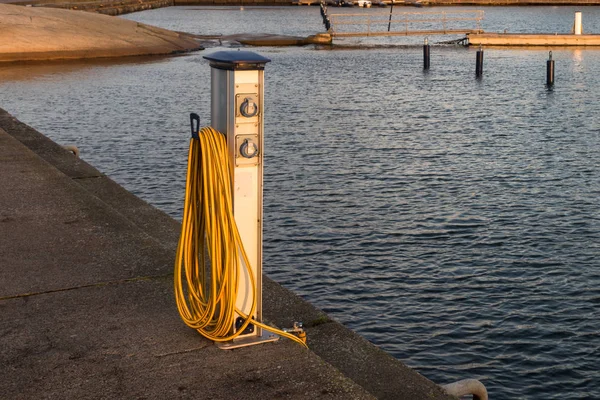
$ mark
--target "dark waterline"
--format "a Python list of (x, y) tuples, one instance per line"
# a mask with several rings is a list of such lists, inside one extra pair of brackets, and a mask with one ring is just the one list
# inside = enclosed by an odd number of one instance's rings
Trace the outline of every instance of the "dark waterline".
[[(600, 73), (600, 49), (555, 49), (556, 82), (552, 91), (545, 87), (546, 49), (487, 49), (483, 79), (475, 80), (475, 49), (433, 46), (430, 72), (423, 73), (420, 47), (322, 51), (311, 48), (255, 49), (273, 60), (266, 69), (265, 166), (265, 272), (439, 384), (470, 377), (483, 380), (494, 399), (600, 398), (600, 285), (600, 210), (600, 118), (596, 108)], [(119, 64), (71, 64), (67, 67), (32, 65), (0, 68), (0, 105), (60, 143), (77, 143), (86, 159), (136, 194), (178, 218), (181, 212), (188, 136), (188, 112), (199, 112), (205, 124), (209, 122), (210, 70), (201, 53), (183, 57)], [(250, 12), (204, 12), (173, 8), (133, 14), (131, 18), (178, 30), (209, 34), (223, 29), (292, 34), (315, 33), (320, 27), (317, 7), (260, 10), (263, 21), (258, 25)], [(486, 8), (486, 30), (535, 30), (572, 24), (572, 8), (562, 7)], [(584, 8), (584, 30), (600, 32), (594, 25), (600, 8)]]

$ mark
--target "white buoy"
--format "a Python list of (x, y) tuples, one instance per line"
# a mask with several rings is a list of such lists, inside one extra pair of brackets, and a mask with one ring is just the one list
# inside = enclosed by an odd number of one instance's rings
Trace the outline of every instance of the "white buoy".
[(580, 12), (575, 12), (575, 17), (574, 22), (573, 33), (576, 35), (581, 35), (582, 33), (582, 13)]
[(471, 394), (473, 395), (473, 400), (488, 400), (488, 395), (487, 391), (485, 387), (480, 381), (473, 379), (467, 379), (441, 386), (449, 395), (460, 397)]

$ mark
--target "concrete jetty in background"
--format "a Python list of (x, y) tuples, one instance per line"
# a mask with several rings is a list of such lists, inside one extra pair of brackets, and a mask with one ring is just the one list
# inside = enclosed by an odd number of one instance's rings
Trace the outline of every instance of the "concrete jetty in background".
[(467, 34), (468, 41), (470, 45), (499, 46), (588, 46), (600, 46), (600, 34), (583, 34), (579, 35), (571, 34), (555, 34), (551, 33), (543, 34), (496, 33), (475, 33), (471, 34)]
[(582, 13), (579, 11), (574, 14), (574, 21), (572, 30), (570, 34), (560, 33), (484, 33), (482, 32), (467, 34), (467, 38), (470, 45), (503, 46), (596, 46), (600, 46), (600, 34), (583, 34)]
[(173, 268), (180, 227), (178, 222), (133, 195), (81, 159), (0, 109), (0, 336), (0, 366), (0, 399), (48, 398), (247, 399), (285, 398), (290, 399), (454, 399), (439, 387), (268, 278), (264, 279), (264, 316), (268, 323), (281, 327), (291, 327), (294, 321), (303, 321), (307, 332), (310, 351), (288, 340), (233, 350), (221, 350), (180, 321), (173, 293)]
[(95, 13), (40, 7), (28, 7), (4, 4), (0, 4), (0, 61), (21, 61), (113, 57), (145, 55), (172, 54), (202, 49), (199, 43), (191, 36), (123, 19)]

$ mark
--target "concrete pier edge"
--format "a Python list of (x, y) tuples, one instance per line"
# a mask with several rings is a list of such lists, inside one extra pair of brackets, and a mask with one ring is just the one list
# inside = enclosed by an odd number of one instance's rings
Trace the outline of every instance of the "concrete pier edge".
[[(328, 317), (325, 313), (265, 276), (263, 294), (265, 321), (280, 327), (290, 326), (291, 321), (301, 321), (305, 324), (310, 350), (326, 363), (334, 367), (373, 396), (382, 399), (456, 399), (447, 394), (438, 386), (344, 326)], [(133, 195), (92, 166), (63, 148), (39, 132), (18, 120), (4, 110), (0, 108), (0, 128), (85, 190), (142, 230), (154, 240), (155, 245), (174, 254), (179, 234), (180, 224), (166, 214)], [(177, 313), (174, 298), (161, 298), (159, 302), (172, 301), (173, 313)], [(145, 279), (172, 280), (170, 276), (143, 278)], [(207, 341), (198, 335), (197, 340), (199, 345)], [(349, 398), (366, 398), (356, 393)], [(182, 330), (190, 328), (181, 325)], [(6, 300), (0, 299), (0, 305)]]

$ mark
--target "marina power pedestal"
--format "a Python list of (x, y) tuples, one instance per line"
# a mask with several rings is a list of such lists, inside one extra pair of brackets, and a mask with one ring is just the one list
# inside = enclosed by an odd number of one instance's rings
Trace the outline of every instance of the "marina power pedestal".
[[(232, 189), (234, 216), (255, 280), (256, 287), (252, 288), (250, 279), (241, 259), (240, 264), (240, 280), (236, 303), (237, 308), (247, 314), (251, 312), (252, 295), (255, 291), (257, 304), (253, 319), (262, 323), (262, 264), (263, 192), (263, 126), (264, 104), (264, 68), (269, 59), (249, 51), (220, 51), (203, 57), (210, 62), (211, 72), (211, 127), (225, 134), (233, 172)], [(241, 335), (232, 342), (222, 344), (221, 348), (232, 348), (246, 346), (263, 342), (277, 340), (277, 335), (263, 335), (263, 329), (250, 323)], [(238, 315), (232, 328), (235, 333), (244, 320)]]

